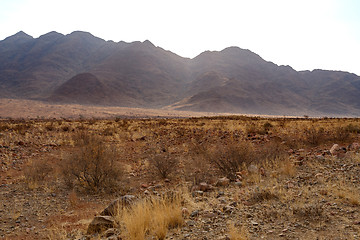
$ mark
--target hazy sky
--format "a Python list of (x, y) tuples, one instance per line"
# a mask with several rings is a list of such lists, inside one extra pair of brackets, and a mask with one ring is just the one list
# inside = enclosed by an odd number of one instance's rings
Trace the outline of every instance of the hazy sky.
[(124, 41), (128, 42), (149, 40), (156, 45), (185, 57), (193, 57), (206, 50), (221, 50), (229, 46), (236, 46), (250, 50), (258, 54), (266, 60), (281, 65), (289, 65), (298, 70), (324, 69), (349, 71), (360, 75), (360, 0), (210, 0), (99, 0), (0, 0), (0, 40), (12, 35), (21, 30), (36, 38), (50, 31), (56, 31), (64, 34), (68, 34), (76, 30), (87, 31), (105, 40)]

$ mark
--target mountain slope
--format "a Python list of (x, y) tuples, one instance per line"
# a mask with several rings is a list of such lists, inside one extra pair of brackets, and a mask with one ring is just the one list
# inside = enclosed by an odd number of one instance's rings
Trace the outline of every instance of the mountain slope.
[(67, 35), (51, 32), (34, 39), (22, 31), (0, 42), (0, 93), (2, 97), (33, 99), (56, 102), (137, 107), (166, 108), (197, 111), (224, 112), (287, 115), (345, 115), (360, 116), (360, 77), (352, 73), (319, 70), (298, 72), (288, 66), (280, 66), (264, 60), (258, 55), (250, 51), (236, 47), (230, 47), (220, 51), (207, 51), (192, 59), (183, 58), (171, 52), (155, 46), (149, 41), (131, 43), (106, 41), (85, 32), (78, 31)]

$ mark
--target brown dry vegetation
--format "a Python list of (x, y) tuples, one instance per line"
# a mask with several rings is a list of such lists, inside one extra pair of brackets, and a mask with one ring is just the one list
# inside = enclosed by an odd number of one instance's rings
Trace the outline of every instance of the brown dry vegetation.
[[(230, 116), (220, 117), (173, 119), (124, 119), (120, 118), (104, 120), (0, 120), (0, 157), (1, 162), (0, 183), (0, 237), (6, 239), (78, 239), (85, 235), (87, 227), (94, 215), (98, 214), (115, 198), (128, 194), (137, 195), (140, 200), (130, 207), (122, 210), (117, 216), (117, 235), (124, 239), (359, 239), (360, 225), (359, 203), (360, 195), (360, 166), (359, 145), (353, 144), (359, 142), (360, 119), (340, 119), (270, 118)], [(331, 153), (330, 148), (336, 143), (340, 145), (340, 149)], [(226, 176), (231, 180), (229, 185), (218, 180)], [(87, 236), (93, 239), (107, 239), (102, 234), (95, 236)], [(165, 197), (174, 192), (176, 197)]]

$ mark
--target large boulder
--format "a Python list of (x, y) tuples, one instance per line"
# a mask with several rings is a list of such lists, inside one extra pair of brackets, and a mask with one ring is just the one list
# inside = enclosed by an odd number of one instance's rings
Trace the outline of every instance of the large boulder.
[(136, 196), (132, 195), (125, 195), (115, 200), (108, 205), (100, 214), (102, 216), (113, 216), (118, 215), (122, 208), (129, 206), (137, 199)]
[(110, 228), (114, 228), (116, 225), (116, 223), (113, 217), (109, 216), (95, 216), (91, 223), (89, 225), (87, 230), (87, 234), (93, 235), (94, 234), (101, 233), (105, 231)]

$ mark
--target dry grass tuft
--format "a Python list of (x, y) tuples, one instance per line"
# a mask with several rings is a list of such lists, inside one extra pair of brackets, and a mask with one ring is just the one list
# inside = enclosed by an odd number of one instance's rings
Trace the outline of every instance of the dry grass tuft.
[(229, 235), (230, 240), (246, 240), (248, 239), (248, 235), (244, 227), (242, 227), (239, 231), (238, 227), (237, 229), (234, 223), (230, 223), (228, 227), (229, 231), (228, 233)]
[(358, 190), (354, 187), (347, 184), (343, 181), (339, 181), (331, 187), (329, 185), (329, 192), (330, 192), (334, 195), (339, 198), (340, 201), (344, 201), (356, 206), (360, 206), (360, 194)]
[(44, 181), (48, 178), (49, 174), (53, 171), (53, 168), (44, 160), (40, 160), (36, 161), (32, 161), (30, 165), (25, 168), (24, 172), (25, 180), (29, 187), (30, 188), (36, 188), (44, 183)]
[(122, 222), (126, 231), (126, 239), (135, 240), (143, 240), (147, 234), (155, 237), (158, 239), (165, 239), (167, 233), (169, 228), (181, 227), (184, 221), (181, 208), (181, 196), (178, 194), (170, 198), (166, 196), (160, 197), (152, 197), (141, 201), (129, 208), (124, 210), (122, 214), (119, 215), (120, 219), (119, 222)]

